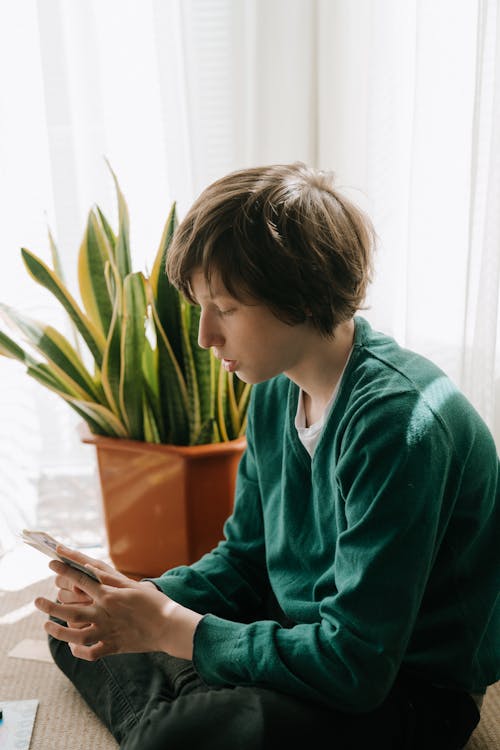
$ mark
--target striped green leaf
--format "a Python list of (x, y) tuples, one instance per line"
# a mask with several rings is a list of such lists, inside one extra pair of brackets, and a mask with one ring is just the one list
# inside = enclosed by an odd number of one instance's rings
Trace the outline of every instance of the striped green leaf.
[(115, 252), (117, 239), (116, 235), (113, 230), (106, 217), (99, 206), (96, 204), (95, 208), (100, 220), (100, 222), (108, 240), (110, 248), (111, 248), (113, 253), (113, 257), (115, 257)]
[[(101, 370), (102, 386), (111, 409), (115, 415), (123, 419), (123, 415), (120, 405), (121, 354), (122, 316), (122, 293), (121, 282), (116, 267), (108, 262), (105, 269), (105, 275), (109, 287), (113, 287), (114, 301), (113, 312), (106, 341)], [(112, 280), (114, 277), (114, 285)]]
[(227, 430), (229, 435), (233, 438), (237, 436), (239, 429), (239, 424), (240, 420), (239, 415), (238, 406), (235, 393), (235, 383), (234, 385), (235, 378), (234, 373), (227, 373), (227, 383), (228, 403)]
[(191, 444), (196, 445), (211, 444), (221, 442), (221, 437), (217, 422), (215, 418), (209, 418), (201, 427), (200, 431)]
[(101, 395), (92, 378), (86, 369), (77, 353), (65, 337), (51, 326), (43, 324), (21, 313), (6, 305), (0, 305), (2, 314), (23, 336), (35, 349), (45, 356), (47, 360), (61, 371), (77, 386), (85, 396), (100, 401)]
[[(62, 284), (66, 286), (66, 282), (58, 248), (50, 228), (48, 228), (48, 234), (49, 244), (51, 252), (52, 264), (55, 274)], [(81, 357), (80, 343), (78, 339), (78, 332), (73, 321), (70, 321), (72, 329), (74, 341), (74, 347), (80, 357)]]
[(166, 442), (183, 446), (189, 442), (189, 421), (188, 417), (189, 405), (187, 386), (177, 360), (174, 354), (169, 340), (160, 322), (151, 286), (148, 282), (146, 285), (147, 295), (154, 323), (158, 350), (158, 364), (159, 392), (162, 411), (162, 419)]
[(198, 385), (198, 374), (195, 365), (191, 336), (191, 319), (194, 309), (192, 306), (183, 301), (181, 305), (181, 323), (184, 370), (188, 393), (188, 399), (189, 407), (188, 411), (190, 442), (198, 435), (201, 427), (201, 422), (200, 399)]
[(39, 382), (54, 391), (59, 395), (66, 395), (73, 396), (75, 395), (71, 387), (60, 378), (58, 374), (54, 372), (53, 368), (46, 363), (41, 362), (30, 364), (27, 369), (28, 374), (35, 378)]
[(96, 434), (122, 438), (127, 436), (125, 428), (114, 416), (111, 412), (99, 404), (95, 404), (75, 397), (72, 392), (67, 390), (66, 384), (51, 370), (48, 365), (41, 364), (28, 366), (27, 373), (45, 387), (49, 389), (68, 403), (68, 404), (80, 417), (86, 421), (92, 431)]
[(36, 360), (10, 337), (2, 331), (0, 329), (0, 355), (17, 360), (27, 365), (35, 365), (37, 364)]
[(56, 275), (42, 260), (23, 247), (21, 251), (26, 268), (32, 277), (55, 296), (64, 308), (82, 336), (96, 362), (97, 366), (101, 368), (105, 341), (104, 335), (83, 312), (76, 301)]
[(157, 420), (156, 415), (151, 405), (145, 390), (143, 400), (143, 415), (144, 423), (143, 428), (145, 441), (158, 444), (162, 442)]
[(159, 436), (159, 440), (154, 442), (165, 442), (164, 429), (160, 399), (159, 366), (159, 354), (157, 345), (153, 347), (146, 337), (146, 339), (143, 355), (143, 368), (142, 366), (144, 380), (145, 396), (147, 398), (148, 410), (151, 414), (151, 417), (146, 417), (151, 420), (154, 419), (155, 425), (155, 430)]
[[(205, 349), (199, 346), (198, 341), (199, 324), (201, 311), (198, 306), (189, 305), (191, 309), (190, 318), (189, 337), (194, 367), (198, 389), (199, 399), (200, 419), (201, 423), (205, 423), (209, 418), (214, 416), (211, 394), (212, 389), (211, 368), (211, 359), (215, 358), (211, 349)], [(188, 305), (185, 300), (183, 304)]]
[(88, 400), (88, 395), (80, 386), (70, 379), (62, 370), (52, 363), (48, 363), (40, 362), (27, 368), (28, 373), (34, 377), (40, 382), (53, 390), (60, 395), (64, 395), (75, 399)]
[(65, 284), (65, 280), (62, 266), (57, 246), (50, 228), (48, 228), (48, 232), (49, 246), (51, 251), (52, 265), (55, 273), (62, 283)]
[(145, 331), (146, 309), (145, 280), (141, 272), (129, 274), (124, 280), (123, 287), (123, 305), (120, 354), (121, 362), (120, 385), (120, 409), (128, 429), (130, 435), (133, 439), (140, 440), (144, 439), (143, 400), (143, 393), (144, 389), (142, 369), (143, 353), (146, 340)]
[(75, 410), (83, 416), (86, 416), (102, 430), (101, 434), (107, 435), (120, 438), (127, 438), (128, 434), (126, 429), (119, 419), (108, 409), (100, 404), (93, 403), (72, 398), (72, 397), (61, 395)]
[(116, 264), (122, 281), (131, 273), (132, 269), (130, 250), (129, 225), (129, 216), (128, 207), (116, 176), (107, 159), (106, 162), (111, 173), (115, 186), (118, 205), (118, 214), (119, 230), (114, 250)]
[(181, 301), (178, 290), (171, 285), (166, 274), (165, 267), (167, 254), (177, 225), (176, 204), (174, 203), (171, 208), (164, 227), (159, 247), (155, 258), (150, 276), (150, 281), (153, 292), (157, 313), (161, 324), (168, 337), (173, 352), (178, 362), (182, 363)]
[(228, 406), (227, 378), (225, 369), (221, 366), (219, 370), (219, 374), (217, 388), (217, 421), (222, 440), (223, 441), (227, 441), (230, 439), (226, 425), (226, 421)]
[(252, 388), (251, 384), (247, 383), (243, 383), (243, 381), (239, 381), (240, 386), (242, 383), (243, 388), (238, 390), (240, 393), (238, 403), (238, 409), (239, 427), (237, 435), (239, 437), (245, 434), (248, 407)]
[(110, 295), (106, 281), (105, 270), (106, 264), (114, 261), (111, 248), (106, 235), (94, 211), (90, 211), (88, 217), (87, 224), (83, 240), (81, 244), (78, 259), (78, 278), (81, 297), (86, 313), (98, 329), (107, 337), (113, 311), (113, 300)]

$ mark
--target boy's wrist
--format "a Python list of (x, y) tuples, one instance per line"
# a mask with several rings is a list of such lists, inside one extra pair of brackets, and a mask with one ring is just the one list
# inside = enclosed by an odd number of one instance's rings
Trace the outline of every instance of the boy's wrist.
[(194, 634), (197, 626), (203, 615), (193, 611), (175, 602), (167, 597), (167, 601), (164, 607), (164, 613), (166, 621), (166, 625), (162, 639), (162, 650), (173, 656), (190, 660), (193, 658), (193, 648)]

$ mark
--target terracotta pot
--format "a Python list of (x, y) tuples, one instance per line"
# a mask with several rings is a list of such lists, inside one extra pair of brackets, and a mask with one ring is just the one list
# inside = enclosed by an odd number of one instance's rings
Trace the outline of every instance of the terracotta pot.
[(191, 446), (158, 445), (144, 442), (93, 435), (84, 423), (80, 431), (81, 441), (95, 445), (100, 479), (104, 517), (110, 556), (116, 568), (134, 578), (157, 576), (173, 566), (192, 563), (215, 546), (223, 537), (222, 530), (224, 522), (232, 511), (237, 467), (246, 445), (245, 437), (223, 443)]

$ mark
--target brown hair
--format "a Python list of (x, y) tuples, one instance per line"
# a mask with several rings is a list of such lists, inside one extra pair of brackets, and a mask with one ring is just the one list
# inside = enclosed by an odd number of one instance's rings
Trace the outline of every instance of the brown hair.
[(190, 283), (193, 272), (202, 269), (208, 282), (215, 271), (230, 294), (241, 299), (247, 295), (267, 305), (279, 319), (292, 325), (304, 322), (307, 315), (323, 335), (332, 336), (337, 324), (351, 318), (362, 305), (372, 271), (372, 257), (375, 235), (371, 221), (362, 211), (334, 188), (334, 174), (313, 169), (299, 162), (293, 164), (258, 167), (235, 171), (209, 185), (196, 200), (177, 229), (167, 255), (166, 270), (169, 280), (194, 304)]

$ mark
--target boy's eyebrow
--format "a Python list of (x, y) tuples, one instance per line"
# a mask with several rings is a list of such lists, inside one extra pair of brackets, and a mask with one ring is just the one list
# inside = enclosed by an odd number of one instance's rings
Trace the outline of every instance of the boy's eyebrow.
[[(226, 290), (215, 289), (213, 290), (209, 290), (209, 294), (202, 295), (201, 299), (204, 300), (215, 301), (219, 299), (226, 299), (233, 300), (237, 299)], [(192, 296), (198, 305), (200, 301), (196, 296), (192, 290)]]

